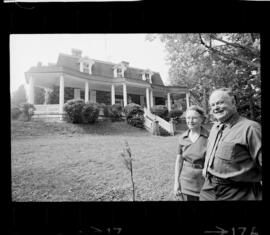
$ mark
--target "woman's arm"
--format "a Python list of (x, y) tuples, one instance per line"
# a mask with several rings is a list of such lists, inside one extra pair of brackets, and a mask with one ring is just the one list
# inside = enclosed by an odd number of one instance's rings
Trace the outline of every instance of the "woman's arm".
[(183, 159), (181, 154), (177, 154), (177, 156), (175, 164), (175, 175), (174, 190), (174, 194), (177, 195), (180, 193), (181, 193), (180, 178), (180, 176), (183, 164)]

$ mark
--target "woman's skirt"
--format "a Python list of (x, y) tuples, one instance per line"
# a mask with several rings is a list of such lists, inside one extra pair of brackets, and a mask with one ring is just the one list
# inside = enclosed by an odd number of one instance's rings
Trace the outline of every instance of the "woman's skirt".
[(199, 197), (199, 194), (204, 183), (204, 178), (202, 175), (202, 169), (195, 168), (191, 166), (189, 166), (183, 165), (182, 170), (180, 175), (180, 179), (181, 189), (182, 193), (185, 194)]

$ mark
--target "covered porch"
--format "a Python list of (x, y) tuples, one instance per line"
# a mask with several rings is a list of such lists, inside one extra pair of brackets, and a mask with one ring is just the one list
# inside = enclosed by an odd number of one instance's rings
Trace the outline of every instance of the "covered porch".
[[(154, 85), (138, 79), (118, 78), (109, 78), (92, 75), (90, 79), (82, 74), (82, 77), (77, 77), (71, 73), (67, 73), (63, 68), (59, 69), (50, 73), (46, 72), (47, 73), (38, 72), (40, 73), (26, 73), (26, 78), (29, 85), (28, 102), (34, 104), (36, 109), (35, 114), (38, 115), (57, 115), (61, 118), (63, 114), (63, 108), (65, 101), (65, 88), (73, 88), (73, 95), (70, 99), (81, 99), (83, 93), (83, 99), (87, 102), (95, 102), (109, 104), (120, 104), (124, 106), (131, 102), (136, 103), (150, 110), (160, 99), (164, 99), (169, 111), (172, 109), (172, 100), (171, 98), (172, 94), (183, 94), (186, 98), (186, 106), (189, 107), (189, 93), (185, 87), (170, 86)], [(35, 104), (35, 95), (34, 88), (39, 87), (45, 89), (45, 99), (43, 104)], [(59, 95), (58, 104), (51, 104), (48, 100), (49, 92), (55, 86), (59, 87)]]

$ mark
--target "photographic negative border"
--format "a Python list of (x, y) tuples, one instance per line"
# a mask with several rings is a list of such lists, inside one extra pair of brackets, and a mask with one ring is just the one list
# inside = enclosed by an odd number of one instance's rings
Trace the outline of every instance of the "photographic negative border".
[[(11, 171), (10, 167), (11, 163), (10, 127), (5, 130), (4, 168), (2, 180), (4, 179), (6, 215), (7, 223), (4, 223), (12, 234), (106, 234), (153, 234), (157, 233), (170, 234), (206, 234), (210, 231), (217, 231), (238, 234), (244, 229), (246, 234), (263, 234), (263, 229), (267, 227), (263, 222), (266, 201), (268, 200), (267, 191), (264, 191), (264, 200), (260, 202), (79, 202), (47, 203), (21, 203), (11, 202)], [(6, 5), (2, 10), (5, 18), (4, 37), (4, 73), (3, 77), (8, 87), (9, 67), (9, 34), (53, 33), (157, 33), (171, 32), (176, 33), (201, 32), (260, 32), (262, 36), (262, 51), (266, 51), (267, 45), (267, 19), (269, 7), (265, 4), (255, 5), (250, 2), (227, 2), (226, 6), (210, 2), (183, 4), (176, 6), (169, 2), (165, 5), (158, 3), (152, 4), (146, 1), (133, 3), (92, 3), (58, 3), (52, 4), (48, 3), (36, 4)], [(266, 57), (262, 52), (262, 78), (267, 76), (267, 63), (263, 62)], [(7, 109), (11, 108), (10, 103), (6, 101), (9, 94), (8, 89), (1, 93)], [(264, 188), (268, 188), (266, 179), (267, 169), (264, 173)], [(263, 121), (263, 129), (268, 130), (267, 122)], [(263, 148), (263, 155), (267, 157), (267, 149)], [(3, 122), (9, 122), (8, 117), (5, 116)], [(268, 160), (264, 158), (264, 167)], [(267, 120), (265, 112), (263, 120)], [(263, 81), (265, 88), (267, 83)], [(88, 27), (91, 21), (91, 28)]]

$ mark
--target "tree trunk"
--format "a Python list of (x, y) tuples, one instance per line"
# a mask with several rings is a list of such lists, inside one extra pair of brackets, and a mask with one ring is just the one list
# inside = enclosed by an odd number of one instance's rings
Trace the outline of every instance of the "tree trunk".
[(249, 105), (250, 119), (253, 120), (255, 119), (254, 108), (253, 92), (252, 89), (251, 85), (248, 85), (249, 89)]
[(206, 91), (207, 90), (203, 89), (203, 107), (204, 109), (206, 114), (208, 114), (207, 106), (207, 102)]
[(249, 101), (250, 115), (250, 119), (253, 120), (255, 119), (254, 108), (253, 98), (252, 95), (249, 97)]
[(131, 170), (130, 171), (131, 175), (132, 189), (133, 201), (135, 201), (135, 186), (133, 178), (133, 174), (132, 163), (131, 164)]

